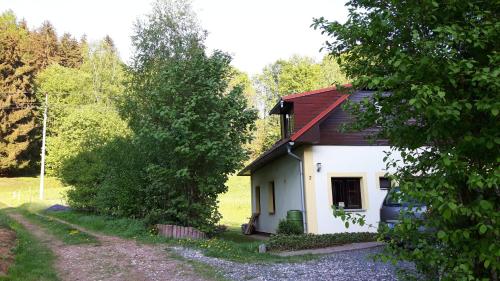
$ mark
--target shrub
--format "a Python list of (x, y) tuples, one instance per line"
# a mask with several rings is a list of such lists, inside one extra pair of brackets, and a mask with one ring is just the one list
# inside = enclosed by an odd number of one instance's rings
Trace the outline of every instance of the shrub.
[(272, 251), (299, 250), (329, 247), (352, 243), (375, 241), (378, 233), (361, 232), (356, 233), (347, 233), (325, 234), (318, 235), (314, 234), (285, 235), (281, 234), (272, 235), (267, 244), (268, 248)]
[(278, 225), (277, 234), (292, 235), (298, 235), (303, 233), (303, 229), (301, 225), (297, 222), (295, 221), (291, 221), (284, 219), (280, 221)]
[(72, 186), (67, 195), (70, 206), (75, 209), (95, 211), (102, 214), (130, 217), (134, 218), (143, 217), (154, 208), (147, 210), (144, 206), (144, 200), (147, 195), (142, 192), (146, 183), (141, 172), (145, 162), (142, 156), (140, 147), (136, 145), (134, 139), (130, 138), (117, 138), (98, 148), (80, 153), (64, 161), (61, 171), (61, 178), (64, 183)]

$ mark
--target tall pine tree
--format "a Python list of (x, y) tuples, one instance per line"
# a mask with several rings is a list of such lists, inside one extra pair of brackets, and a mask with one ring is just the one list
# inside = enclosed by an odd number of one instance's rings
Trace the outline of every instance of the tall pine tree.
[(33, 80), (36, 70), (28, 61), (31, 57), (25, 52), (28, 44), (29, 33), (24, 24), (19, 24), (16, 19), (15, 15), (11, 12), (7, 12), (0, 15), (0, 176), (11, 175), (20, 170), (25, 168), (29, 165), (35, 151), (34, 147), (38, 143), (35, 141), (36, 133), (36, 112), (33, 106), (35, 99), (34, 95), (32, 91)]
[(77, 68), (83, 63), (83, 59), (82, 50), (78, 41), (68, 33), (66, 33), (62, 36), (58, 52), (58, 59), (61, 66), (73, 68)]
[(31, 42), (30, 46), (34, 61), (33, 62), (37, 70), (41, 70), (53, 63), (59, 63), (59, 57), (58, 55), (59, 51), (59, 44), (58, 40), (57, 35), (54, 28), (50, 22), (45, 21), (42, 26), (30, 35)]

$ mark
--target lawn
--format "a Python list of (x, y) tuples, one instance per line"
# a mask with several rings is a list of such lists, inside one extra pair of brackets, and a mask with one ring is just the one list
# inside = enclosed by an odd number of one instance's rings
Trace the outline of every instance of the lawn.
[(221, 223), (233, 228), (240, 228), (240, 225), (248, 222), (248, 219), (251, 215), (251, 198), (250, 177), (233, 176), (229, 178), (227, 183), (228, 189), (227, 193), (220, 195), (219, 211), (220, 211), (223, 217)]
[[(45, 200), (39, 201), (39, 177), (18, 177), (16, 178), (0, 178), (0, 202), (12, 207), (16, 207), (26, 203), (40, 203), (47, 206), (55, 204), (64, 204), (64, 194), (67, 189), (55, 178), (47, 177), (45, 181)], [(233, 229), (238, 228), (243, 223), (247, 222), (250, 212), (250, 182), (249, 177), (245, 177), (231, 176), (227, 183), (228, 187), (228, 192), (220, 196), (220, 202), (219, 207), (223, 217), (220, 223), (227, 225)]]
[(0, 178), (0, 203), (3, 203), (11, 207), (16, 207), (26, 203), (41, 203), (45, 205), (62, 204), (65, 202), (64, 198), (64, 194), (67, 189), (55, 178), (46, 177), (45, 182), (45, 197), (43, 201), (39, 200), (39, 177), (17, 177), (15, 178)]

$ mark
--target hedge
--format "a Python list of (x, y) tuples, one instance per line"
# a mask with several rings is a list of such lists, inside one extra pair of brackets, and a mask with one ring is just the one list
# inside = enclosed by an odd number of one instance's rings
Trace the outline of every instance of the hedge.
[(271, 235), (271, 236), (267, 244), (268, 249), (272, 251), (299, 250), (329, 247), (358, 242), (363, 242), (376, 241), (377, 237), (377, 233), (362, 232), (356, 233), (349, 233), (326, 234), (317, 235), (315, 234), (286, 235), (282, 234)]

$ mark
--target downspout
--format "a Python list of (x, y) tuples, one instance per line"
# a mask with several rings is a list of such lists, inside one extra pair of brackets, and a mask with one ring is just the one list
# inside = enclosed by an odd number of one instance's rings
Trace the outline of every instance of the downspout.
[(307, 225), (306, 221), (307, 217), (306, 216), (305, 203), (304, 192), (305, 194), (304, 185), (304, 184), (303, 162), (301, 158), (295, 154), (291, 152), (291, 148), (294, 144), (294, 142), (289, 142), (287, 146), (287, 154), (299, 161), (300, 177), (300, 185), (301, 205), (303, 216), (303, 223), (304, 233), (308, 233), (307, 229)]

